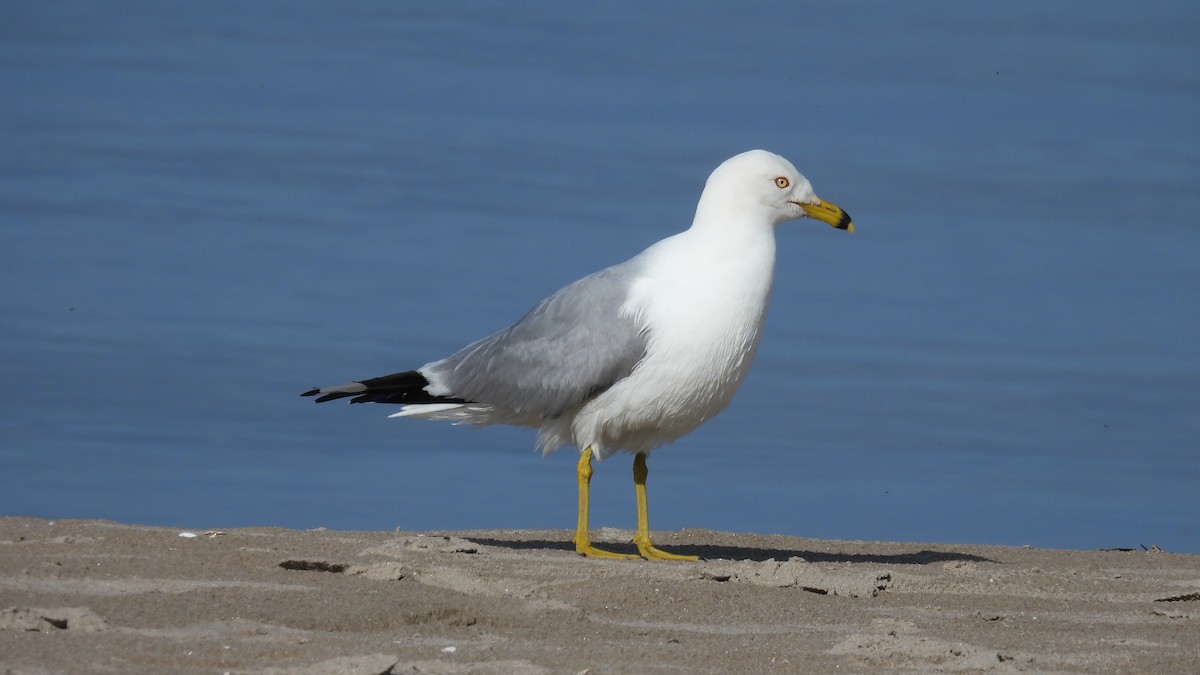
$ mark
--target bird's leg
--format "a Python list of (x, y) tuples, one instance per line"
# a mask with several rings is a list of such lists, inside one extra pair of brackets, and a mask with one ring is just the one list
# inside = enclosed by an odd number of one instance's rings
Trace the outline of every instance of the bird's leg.
[(578, 506), (578, 514), (577, 529), (574, 541), (577, 553), (590, 557), (614, 558), (623, 559), (638, 558), (633, 555), (620, 554), (599, 549), (590, 544), (589, 531), (589, 503), (590, 481), (593, 471), (591, 466), (592, 452), (590, 446), (583, 449), (577, 467), (579, 501)]
[(634, 539), (641, 555), (648, 560), (673, 560), (694, 561), (698, 560), (698, 556), (672, 554), (658, 549), (652, 545), (649, 531), (646, 489), (646, 481), (648, 474), (646, 463), (646, 453), (636, 453), (633, 466), (637, 511), (637, 528)]

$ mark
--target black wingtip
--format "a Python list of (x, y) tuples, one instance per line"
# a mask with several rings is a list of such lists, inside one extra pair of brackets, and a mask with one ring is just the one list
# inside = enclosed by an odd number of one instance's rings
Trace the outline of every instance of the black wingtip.
[[(353, 395), (350, 394), (334, 392), (325, 394), (315, 399), (314, 403), (321, 403)], [(315, 388), (301, 394), (302, 397), (311, 397), (322, 393), (320, 388)]]
[[(314, 403), (322, 403), (352, 396), (352, 394), (337, 392), (323, 394), (314, 400)], [(307, 396), (314, 395), (321, 392), (319, 390), (315, 390), (312, 392), (308, 392), (302, 395)]]
[(452, 396), (434, 395), (428, 392), (429, 381), (419, 371), (407, 371), (399, 373), (373, 378), (325, 389), (315, 388), (300, 394), (304, 397), (318, 396), (314, 402), (319, 403), (344, 398), (351, 398), (350, 403), (362, 403), (373, 402), (405, 405), (410, 404), (443, 403), (468, 403), (465, 399)]

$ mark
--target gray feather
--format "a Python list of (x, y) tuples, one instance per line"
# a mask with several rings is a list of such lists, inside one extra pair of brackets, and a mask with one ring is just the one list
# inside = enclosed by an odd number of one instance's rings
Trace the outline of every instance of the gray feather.
[(457, 397), (544, 419), (555, 417), (574, 408), (628, 376), (646, 353), (646, 336), (635, 318), (619, 315), (639, 265), (638, 258), (579, 279), (542, 301), (511, 327), (472, 344), (449, 357), (422, 368), (425, 372), (437, 375)]

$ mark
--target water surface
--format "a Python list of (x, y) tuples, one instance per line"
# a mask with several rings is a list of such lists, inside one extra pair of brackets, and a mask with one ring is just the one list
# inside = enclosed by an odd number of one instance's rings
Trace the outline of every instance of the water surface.
[[(1200, 222), (1200, 44), (1194, 39), (1200, 8), (1188, 3), (1054, 5), (1022, 1), (991, 7), (937, 3), (762, 3), (753, 10), (712, 3), (451, 6), (405, 3), (204, 5), (160, 2), (8, 4), (0, 12), (0, 284), (0, 411), (0, 513), (207, 527), (250, 525), (352, 528), (571, 527), (574, 517), (574, 452), (538, 459), (530, 432), (385, 419), (383, 406), (315, 406), (296, 395), (308, 387), (416, 367), (506, 325), (559, 286), (687, 227), (706, 174), (727, 156), (758, 146), (789, 156), (819, 191), (855, 216), (855, 236), (803, 221), (781, 226), (775, 294), (759, 359), (729, 411), (650, 459), (652, 524), (843, 538), (1004, 543), (1081, 548), (1148, 545), (1200, 553)], [(634, 516), (627, 455), (603, 462), (594, 481), (594, 523), (631, 528)]]

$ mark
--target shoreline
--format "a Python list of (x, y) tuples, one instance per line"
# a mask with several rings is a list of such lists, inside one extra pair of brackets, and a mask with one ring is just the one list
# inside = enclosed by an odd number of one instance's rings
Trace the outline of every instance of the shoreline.
[[(569, 531), (357, 532), (268, 528), (193, 531), (101, 521), (0, 517), (0, 669), (12, 672), (461, 673), (829, 672), (834, 669), (938, 671), (1181, 672), (1200, 669), (1200, 555), (1142, 551), (1085, 551), (970, 545), (840, 541), (695, 530), (655, 533), (655, 542), (668, 551), (701, 555), (701, 562), (659, 562), (585, 559), (573, 553)], [(600, 529), (594, 539), (617, 551), (633, 550), (627, 530)]]

